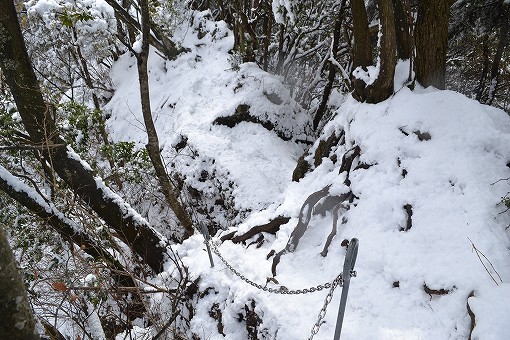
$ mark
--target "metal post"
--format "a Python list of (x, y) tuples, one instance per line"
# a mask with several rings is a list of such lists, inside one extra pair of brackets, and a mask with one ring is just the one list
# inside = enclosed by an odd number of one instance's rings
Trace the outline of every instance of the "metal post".
[(203, 224), (201, 224), (201, 230), (204, 237), (204, 242), (206, 245), (207, 250), (210, 262), (211, 268), (215, 267), (214, 266), (214, 263), (210, 246), (209, 242), (211, 238), (207, 227)]
[(354, 267), (358, 251), (359, 241), (355, 238), (351, 239), (346, 255), (344, 262), (343, 273), (342, 272), (343, 283), (342, 292), (338, 314), (337, 319), (335, 332), (334, 336), (334, 340), (339, 340), (340, 338), (343, 320), (345, 312), (346, 304), (351, 275), (355, 274), (354, 273)]

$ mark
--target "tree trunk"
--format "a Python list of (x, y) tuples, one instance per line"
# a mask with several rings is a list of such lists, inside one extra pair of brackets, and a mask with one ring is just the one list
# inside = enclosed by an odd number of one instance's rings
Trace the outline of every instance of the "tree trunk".
[(277, 64), (275, 70), (275, 74), (280, 76), (283, 72), (283, 68), (285, 57), (285, 53), (284, 49), (285, 45), (285, 32), (286, 28), (284, 24), (279, 24), (278, 41), (278, 45)]
[(395, 30), (397, 49), (397, 56), (399, 59), (406, 60), (411, 58), (412, 48), (412, 43), (410, 31), (410, 26), (409, 19), (406, 7), (408, 7), (404, 5), (404, 0), (393, 0), (394, 15), (395, 23)]
[(0, 339), (18, 340), (23, 340), (40, 339), (36, 331), (33, 312), (29, 303), (23, 279), (17, 267), (16, 261), (2, 226), (0, 228), (0, 313), (1, 317), (0, 328)]
[(483, 66), (480, 77), (479, 83), (475, 91), (477, 101), (482, 102), (482, 98), (486, 84), (487, 76), (488, 76), (490, 60), (489, 59), (489, 44), (487, 40), (487, 37), (484, 37), (483, 44), (483, 53), (482, 51), (483, 57)]
[(272, 33), (273, 29), (273, 17), (271, 5), (267, 1), (263, 1), (261, 5), (263, 9), (263, 30), (264, 34), (263, 43), (263, 54), (261, 60), (263, 70), (267, 72), (268, 71), (269, 59), (270, 59), (269, 46), (271, 42)]
[(369, 66), (373, 64), (372, 51), (372, 47), (371, 47), (369, 30), (367, 14), (364, 0), (351, 0), (351, 9), (353, 25), (354, 46), (353, 47), (353, 70), (360, 66), (365, 69)]
[(101, 179), (96, 177), (92, 170), (82, 162), (80, 158), (67, 147), (51, 148), (55, 144), (65, 144), (64, 140), (60, 137), (51, 113), (53, 108), (45, 103), (28, 56), (13, 2), (8, 0), (0, 0), (0, 57), (0, 66), (3, 70), (6, 81), (10, 88), (23, 123), (34, 144), (49, 147), (42, 152), (44, 157), (53, 167), (56, 172), (69, 186), (82, 199), (113, 229), (118, 232), (120, 238), (132, 247), (134, 252), (140, 256), (155, 272), (161, 272), (165, 249), (160, 245), (161, 239), (159, 234), (125, 202), (104, 185)]
[(87, 254), (91, 256), (97, 261), (104, 261), (110, 268), (116, 272), (114, 278), (120, 286), (136, 287), (132, 277), (128, 275), (126, 270), (123, 265), (114, 258), (110, 253), (91, 238), (87, 233), (83, 232), (84, 228), (78, 226), (73, 221), (69, 219), (53, 205), (46, 202), (41, 198), (34, 197), (33, 192), (30, 188), (16, 178), (0, 165), (0, 190), (4, 191), (10, 197), (15, 200), (48, 224), (65, 240), (73, 243)]
[(146, 146), (150, 158), (155, 170), (159, 183), (167, 202), (181, 224), (184, 228), (185, 232), (184, 238), (186, 239), (194, 233), (191, 219), (189, 215), (177, 198), (173, 186), (170, 181), (160, 153), (159, 139), (157, 133), (152, 117), (150, 99), (147, 64), (149, 53), (149, 40), (150, 32), (149, 9), (147, 0), (140, 0), (141, 16), (142, 38), (142, 47), (140, 52), (137, 57), (141, 102), (143, 116), (148, 138), (148, 142)]
[(439, 89), (445, 89), (446, 61), (448, 42), (448, 25), (450, 0), (419, 0), (418, 15), (415, 33), (416, 55), (416, 79), (423, 87), (433, 86)]
[(367, 97), (366, 101), (369, 103), (378, 103), (387, 99), (393, 94), (394, 88), (394, 79), (396, 60), (396, 44), (394, 20), (392, 0), (378, 0), (382, 34), (380, 44), (381, 46), (379, 60), (380, 58), (379, 75), (372, 85), (366, 87)]
[(487, 99), (486, 104), (491, 105), (494, 99), (495, 94), (498, 88), (499, 84), (500, 64), (505, 50), (509, 44), (510, 26), (509, 19), (510, 21), (510, 5), (507, 3), (502, 5), (501, 22), (499, 33), (499, 39), (497, 48), (494, 56), (492, 65), (491, 70), (490, 80), (491, 80)]

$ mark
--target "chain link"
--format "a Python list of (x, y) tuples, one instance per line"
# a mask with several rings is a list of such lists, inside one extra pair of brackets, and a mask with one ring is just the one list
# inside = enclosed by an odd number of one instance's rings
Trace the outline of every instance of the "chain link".
[(341, 274), (332, 282), (331, 287), (324, 301), (324, 302), (323, 306), (318, 314), (318, 318), (311, 330), (311, 334), (308, 340), (312, 340), (314, 336), (318, 333), (320, 328), (322, 324), (322, 320), (323, 320), (326, 314), (327, 310), (327, 308), (332, 299), (334, 291), (337, 286), (341, 286), (343, 285), (343, 281), (342, 274)]
[[(277, 289), (265, 286), (254, 282), (246, 277), (229, 264), (219, 251), (219, 250), (213, 242), (208, 242), (212, 250), (219, 258), (231, 272), (237, 276), (246, 283), (256, 288), (270, 293), (286, 295), (294, 295), (312, 293), (325, 289), (329, 289), (335, 287), (335, 289), (338, 284), (342, 285), (342, 274), (340, 274), (331, 282), (329, 282), (308, 288), (301, 289), (291, 290), (283, 286)], [(330, 290), (331, 296), (332, 294), (332, 290)]]

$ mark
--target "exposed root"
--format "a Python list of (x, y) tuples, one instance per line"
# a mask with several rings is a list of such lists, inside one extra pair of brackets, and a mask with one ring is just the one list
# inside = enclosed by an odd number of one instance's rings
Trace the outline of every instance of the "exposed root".
[(424, 284), (423, 287), (424, 291), (430, 296), (430, 299), (432, 299), (432, 295), (446, 295), (450, 293), (451, 289), (443, 289), (445, 288), (437, 289), (432, 289), (427, 286), (427, 284)]
[(350, 186), (351, 183), (349, 177), (352, 166), (353, 163), (356, 158), (360, 156), (361, 150), (359, 146), (356, 146), (349, 150), (343, 155), (342, 160), (341, 166), (339, 172), (339, 174), (346, 172), (346, 177), (344, 183), (345, 185)]
[(329, 156), (333, 164), (337, 162), (337, 156), (338, 155), (334, 154), (330, 156), (332, 148), (335, 146), (345, 145), (345, 131), (341, 130), (338, 136), (334, 131), (326, 140), (320, 140), (318, 145), (313, 155), (313, 164), (310, 164), (305, 158), (312, 155), (310, 150), (301, 156), (298, 160), (292, 176), (292, 181), (298, 182), (302, 178), (304, 177), (307, 172), (314, 168), (318, 167), (322, 162), (324, 158)]
[(255, 311), (256, 304), (254, 300), (251, 300), (250, 306), (249, 307), (246, 303), (244, 307), (246, 314), (246, 329), (248, 333), (248, 340), (258, 340), (258, 328), (262, 321)]
[(314, 166), (317, 167), (322, 163), (322, 159), (330, 154), (331, 150), (333, 146), (338, 145), (339, 141), (344, 137), (345, 132), (342, 130), (340, 134), (337, 138), (336, 133), (333, 132), (327, 140), (321, 140), (318, 145), (314, 155)]
[[(347, 208), (342, 204), (344, 203), (339, 203), (333, 210), (333, 225), (332, 230), (328, 236), (322, 252), (321, 251), (321, 256), (326, 257), (328, 252), (329, 247), (333, 238), (336, 234), (337, 228), (337, 223), (340, 209), (346, 210)], [(344, 225), (347, 221), (346, 217), (343, 217), (342, 222)]]
[(218, 333), (224, 336), (226, 336), (224, 332), (224, 326), (222, 320), (222, 313), (218, 303), (214, 303), (211, 308), (208, 315), (217, 321), (217, 327)]
[(292, 181), (297, 182), (304, 177), (307, 172), (308, 172), (310, 168), (310, 164), (305, 160), (305, 155), (302, 155), (298, 160), (295, 168), (292, 175)]
[(262, 120), (259, 118), (251, 115), (249, 111), (250, 106), (246, 104), (240, 104), (236, 109), (235, 113), (230, 116), (225, 116), (216, 118), (213, 122), (214, 125), (224, 125), (228, 127), (232, 128), (236, 125), (242, 122), (249, 122), (259, 124), (266, 129), (275, 133), (280, 139), (287, 141), (292, 139), (288, 136), (282, 131), (278, 131), (272, 122)]
[[(329, 190), (330, 186), (327, 186), (322, 189), (313, 193), (306, 199), (301, 208), (298, 222), (291, 234), (285, 248), (274, 256), (272, 267), (272, 274), (276, 277), (276, 268), (280, 261), (282, 255), (294, 251), (298, 245), (299, 241), (306, 231), (310, 222), (313, 210), (318, 213), (325, 213), (326, 207), (328, 210), (334, 207), (333, 212), (334, 216), (333, 227), (331, 232), (327, 239), (321, 255), (326, 256), (332, 239), (336, 234), (337, 224), (340, 208), (348, 209), (348, 204), (353, 202), (355, 197), (351, 191), (338, 196), (333, 196), (329, 195)], [(348, 187), (350, 184), (349, 175), (352, 169), (354, 160), (359, 157), (361, 150), (359, 146), (355, 146), (349, 150), (343, 155), (339, 173), (346, 173), (346, 178), (344, 182)], [(326, 198), (323, 204), (319, 205), (318, 202), (324, 198)], [(272, 255), (274, 253), (269, 253), (268, 258)], [(329, 203), (325, 202), (329, 199)], [(334, 205), (330, 204), (334, 201)], [(348, 221), (346, 219), (344, 223)]]
[[(243, 242), (249, 239), (259, 233), (264, 232), (275, 234), (280, 228), (280, 226), (285, 224), (289, 222), (290, 217), (279, 216), (274, 219), (266, 224), (260, 225), (253, 227), (245, 233), (241, 235), (235, 236), (233, 234), (231, 239), (233, 243), (238, 243)], [(229, 235), (224, 236), (226, 240), (226, 237), (232, 234), (227, 234)], [(222, 236), (222, 241), (224, 240)]]
[(470, 330), (468, 339), (471, 340), (472, 338), (472, 333), (476, 325), (476, 318), (474, 313), (470, 307), (469, 303), (469, 299), (470, 297), (474, 297), (474, 291), (472, 291), (468, 296), (466, 304), (467, 308), (468, 315), (470, 316), (470, 321), (471, 319), (470, 326)]

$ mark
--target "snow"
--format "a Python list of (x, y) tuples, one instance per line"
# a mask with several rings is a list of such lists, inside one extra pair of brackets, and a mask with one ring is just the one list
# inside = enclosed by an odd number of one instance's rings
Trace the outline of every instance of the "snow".
[(273, 0), (272, 3), (272, 9), (275, 20), (276, 23), (283, 24), (286, 22), (286, 18), (288, 18), (291, 23), (294, 23), (295, 21), (294, 15), (292, 9), (292, 1), (290, 0)]
[[(332, 131), (345, 131), (346, 144), (333, 150), (339, 160), (335, 163), (327, 158), (297, 183), (290, 180), (297, 160), (305, 150), (296, 140), (307, 134), (309, 121), (277, 78), (261, 71), (253, 64), (231, 65), (227, 52), (232, 45), (232, 36), (223, 23), (212, 23), (203, 18), (209, 33), (199, 41), (192, 32), (178, 31), (176, 35), (191, 51), (170, 62), (151, 54), (150, 65), (151, 104), (165, 158), (187, 183), (214, 196), (222, 193), (211, 182), (198, 180), (202, 170), (214, 173), (222, 190), (230, 186), (236, 208), (244, 211), (243, 217), (225, 224), (213, 240), (228, 263), (248, 279), (264, 286), (271, 275), (272, 259), (265, 259), (269, 252), (283, 250), (297, 222), (301, 206), (310, 194), (331, 184), (330, 194), (346, 193), (345, 173), (339, 175), (340, 161), (344, 153), (356, 144), (362, 150), (358, 161), (372, 166), (350, 171), (350, 188), (356, 198), (345, 215), (347, 223), (339, 226), (326, 258), (320, 255), (332, 225), (332, 214), (313, 215), (308, 228), (294, 252), (284, 254), (277, 268), (276, 283), (268, 283), (269, 287), (306, 288), (332, 281), (342, 270), (346, 249), (340, 245), (344, 239), (359, 238), (360, 246), (356, 267), (357, 277), (352, 279), (341, 339), (464, 339), (469, 337), (470, 320), (467, 310), (468, 295), (474, 291), (469, 303), (477, 319), (473, 339), (510, 339), (509, 317), (510, 276), (508, 214), (499, 201), (508, 191), (508, 181), (497, 181), (509, 177), (510, 145), (510, 120), (505, 112), (473, 101), (458, 93), (417, 87), (413, 92), (404, 86), (409, 64), (399, 63), (395, 84), (397, 94), (378, 105), (364, 104), (347, 97), (332, 120), (324, 128), (319, 139), (327, 139)], [(237, 320), (254, 299), (255, 309), (262, 321), (258, 328), (269, 339), (300, 339), (308, 337), (328, 290), (304, 295), (272, 295), (249, 285), (234, 274), (214, 255), (215, 267), (211, 269), (202, 236), (194, 235), (181, 245), (173, 246), (194, 279), (200, 277), (199, 290), (207, 293), (196, 300), (196, 312), (191, 322), (191, 331), (203, 339), (247, 339), (246, 324)], [(145, 143), (146, 137), (141, 117), (135, 59), (126, 53), (116, 64), (111, 75), (117, 90), (107, 108), (113, 113), (108, 126), (115, 139)], [(265, 242), (259, 248), (219, 241), (219, 237), (232, 230), (247, 231), (253, 226), (265, 223), (280, 215), (291, 217), (275, 235), (265, 235)], [(250, 115), (272, 122), (292, 138), (285, 140), (258, 124), (243, 122), (231, 127), (211, 124), (218, 118), (232, 115), (240, 104), (250, 105)], [(337, 288), (319, 332), (314, 339), (332, 339), (341, 291)], [(496, 285), (473, 250), (473, 244), (488, 258), (501, 276), (503, 284)], [(217, 321), (209, 315), (214, 303), (220, 307), (225, 336), (218, 333)], [(177, 151), (173, 147), (185, 135), (189, 146), (198, 156)], [(408, 204), (412, 206), (412, 227), (406, 232), (407, 214), (403, 206)], [(263, 92), (278, 94), (283, 104), (272, 103)], [(427, 294), (425, 288), (433, 290), (446, 289), (447, 295)]]
[(510, 333), (510, 325), (507, 321), (510, 314), (510, 307), (508, 303), (510, 299), (510, 284), (506, 283), (495, 287), (485, 287), (476, 292), (475, 296), (469, 298), (469, 304), (473, 312), (476, 316), (476, 325), (473, 331), (473, 338), (486, 339), (494, 340), (507, 338)]
[[(302, 147), (290, 142), (284, 141), (273, 133), (253, 123), (241, 122), (232, 129), (222, 125), (211, 125), (215, 118), (233, 116), (240, 105), (248, 105), (250, 115), (264, 121), (268, 121), (285, 136), (303, 137), (310, 120), (298, 106), (277, 78), (262, 71), (253, 64), (239, 65), (239, 71), (234, 71), (227, 54), (233, 43), (233, 37), (222, 21), (213, 25), (209, 22), (211, 32), (200, 40), (189, 34), (184, 37), (184, 46), (192, 49), (191, 53), (183, 55), (174, 62), (165, 62), (152, 53), (149, 62), (151, 66), (150, 77), (151, 104), (153, 111), (153, 116), (164, 153), (170, 159), (174, 159), (173, 165), (186, 176), (186, 183), (192, 183), (198, 189), (215, 194), (217, 190), (211, 184), (197, 181), (204, 169), (219, 174), (228, 173), (234, 186), (230, 189), (234, 194), (236, 207), (241, 210), (256, 208), (260, 209), (272, 204), (283, 191), (285, 182), (291, 175), (295, 161), (303, 151)], [(144, 145), (147, 139), (141, 113), (135, 58), (126, 54), (115, 64), (111, 78), (118, 89), (107, 107), (113, 113), (108, 125), (115, 139), (132, 140)], [(186, 136), (192, 153), (176, 153), (171, 147), (179, 136)], [(192, 159), (194, 154), (214, 156), (215, 165)], [(276, 172), (273, 166), (267, 167), (264, 163), (246, 162), (250, 160), (263, 159), (265, 163), (281, 165)], [(282, 104), (276, 105), (268, 99), (273, 92), (277, 94)], [(225, 187), (231, 187), (230, 183), (220, 183)], [(244, 178), (251, 178), (247, 183)]]
[(84, 279), (85, 284), (90, 285), (94, 285), (97, 281), (97, 277), (93, 274), (88, 274)]
[(378, 77), (380, 70), (380, 65), (379, 63), (375, 66), (367, 66), (365, 71), (361, 66), (355, 69), (352, 74), (357, 79), (359, 79), (364, 81), (366, 85), (370, 85), (373, 84)]

